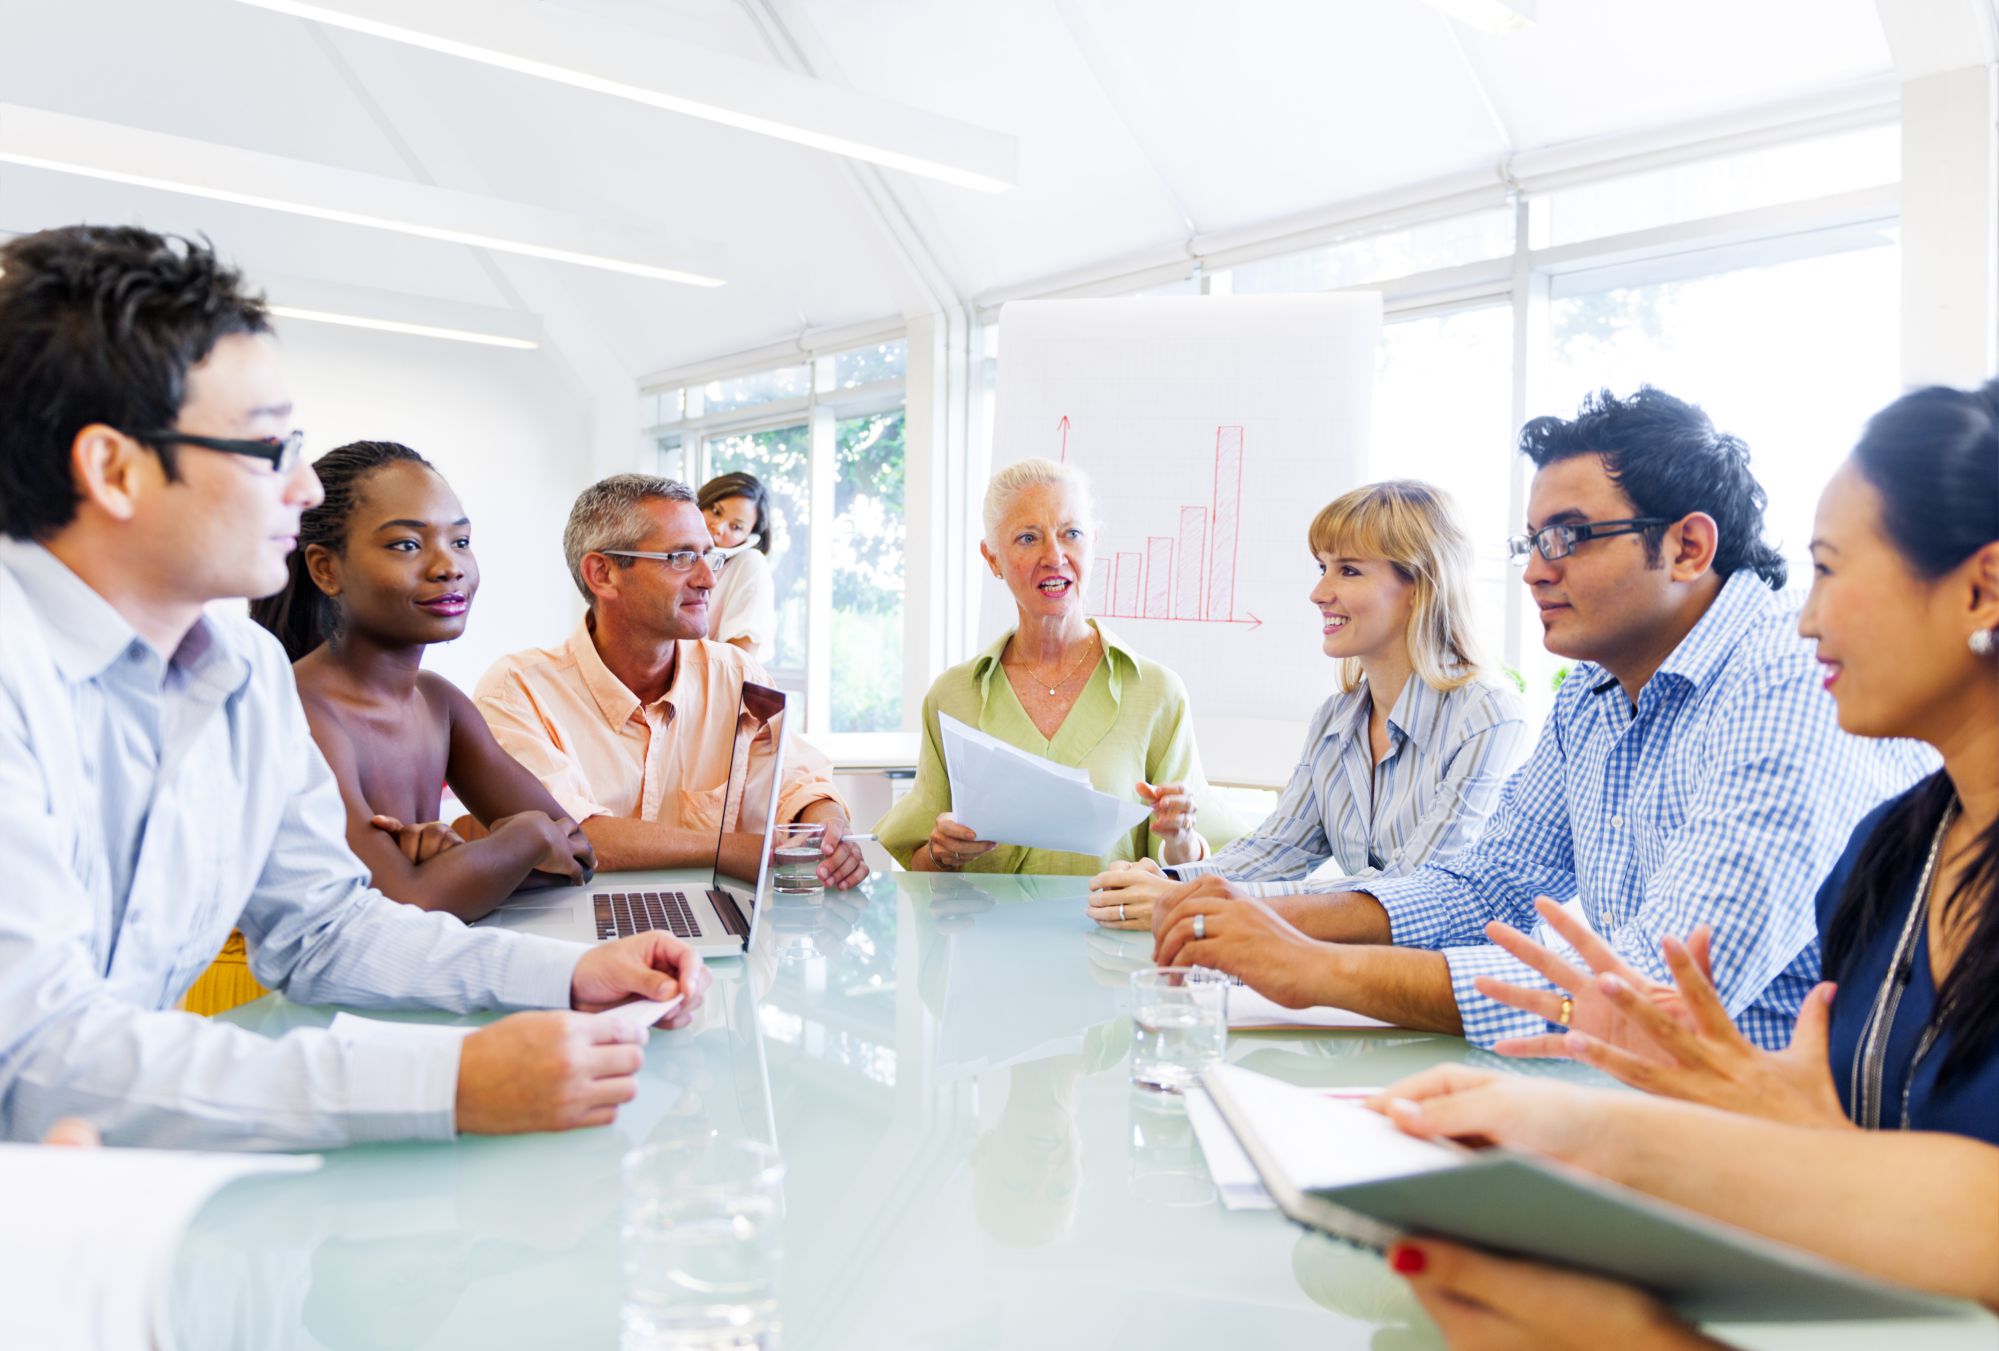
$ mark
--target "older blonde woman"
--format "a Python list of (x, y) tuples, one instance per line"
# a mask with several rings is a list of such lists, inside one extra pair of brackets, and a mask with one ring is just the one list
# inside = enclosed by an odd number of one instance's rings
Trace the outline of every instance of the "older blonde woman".
[[(1323, 652), (1337, 663), (1337, 692), (1323, 704), (1309, 726), (1300, 761), (1272, 813), (1262, 824), (1211, 858), (1172, 869), (1180, 879), (1213, 874), (1269, 894), (1300, 890), (1307, 875), (1330, 859), (1349, 877), (1395, 876), (1427, 862), (1442, 862), (1475, 837), (1525, 747), (1524, 705), (1514, 690), (1481, 663), (1470, 629), (1471, 547), (1443, 492), (1417, 480), (1390, 480), (1353, 489), (1322, 509), (1308, 529), (1308, 544), (1318, 575), (1309, 597), (1319, 616)], [(1154, 905), (1174, 883), (1154, 866), (1117, 866), (1093, 880), (1093, 915), (1119, 906), (1130, 921), (1149, 923)]]
[(923, 870), (1089, 875), (1103, 866), (1105, 859), (990, 842), (954, 818), (939, 729), (940, 712), (1064, 766), (1086, 768), (1098, 790), (1151, 802), (1152, 817), (1118, 842), (1108, 859), (1148, 858), (1168, 864), (1197, 860), (1209, 851), (1197, 822), (1207, 802), (1184, 685), (1172, 672), (1131, 652), (1103, 623), (1084, 617), (1084, 596), (1093, 558), (1095, 512), (1088, 482), (1077, 469), (1042, 459), (1029, 459), (996, 473), (985, 495), (982, 560), (1008, 587), (1018, 611), (1017, 624), (985, 652), (939, 676), (924, 701), (922, 744), (915, 786), (876, 827), (882, 845), (906, 867)]

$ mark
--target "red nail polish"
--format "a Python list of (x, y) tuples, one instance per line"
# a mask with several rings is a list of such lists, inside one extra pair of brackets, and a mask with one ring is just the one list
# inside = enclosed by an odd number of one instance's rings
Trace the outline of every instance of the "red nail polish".
[(1422, 1249), (1412, 1244), (1402, 1243), (1392, 1248), (1389, 1255), (1389, 1262), (1392, 1270), (1401, 1275), (1414, 1275), (1422, 1273), (1427, 1268), (1427, 1257)]

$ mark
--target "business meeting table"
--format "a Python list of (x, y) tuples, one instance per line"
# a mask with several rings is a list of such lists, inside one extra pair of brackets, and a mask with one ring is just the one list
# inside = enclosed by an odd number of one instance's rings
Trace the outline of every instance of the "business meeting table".
[[(691, 1028), (652, 1035), (636, 1099), (604, 1130), (332, 1151), (317, 1172), (241, 1181), (199, 1213), (175, 1263), (169, 1318), (184, 1348), (616, 1348), (620, 1331), (619, 1162), (628, 1149), (653, 1141), (745, 1138), (776, 1142), (786, 1166), (781, 1345), (807, 1349), (1200, 1347), (1422, 1348), (1440, 1345), (1419, 1307), (1379, 1258), (1296, 1228), (1273, 1211), (1224, 1209), (1178, 1103), (1130, 1086), (1127, 975), (1150, 962), (1150, 935), (1100, 931), (1084, 914), (1085, 879), (884, 872), (858, 891), (768, 900), (750, 953), (714, 963), (715, 984)], [(1303, 1085), (1379, 1085), (1440, 1062), (1492, 1059), (1456, 1038), (1395, 1031), (1233, 1034), (1229, 1060)], [(1964, 1319), (1902, 1324), (1761, 1325), (1712, 1330), (1746, 1348), (1994, 1348), (1999, 1321), (1969, 1312)], [(336, 1010), (302, 1007), (272, 995), (224, 1016), (268, 1035), (328, 1022)]]

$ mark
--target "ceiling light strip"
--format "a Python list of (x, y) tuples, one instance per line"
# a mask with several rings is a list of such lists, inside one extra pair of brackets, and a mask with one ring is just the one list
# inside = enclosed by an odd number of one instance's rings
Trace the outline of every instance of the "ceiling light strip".
[(539, 344), (530, 340), (458, 329), (346, 314), (275, 304), (267, 305), (267, 312), (277, 317), (461, 342), (515, 350), (536, 350)]

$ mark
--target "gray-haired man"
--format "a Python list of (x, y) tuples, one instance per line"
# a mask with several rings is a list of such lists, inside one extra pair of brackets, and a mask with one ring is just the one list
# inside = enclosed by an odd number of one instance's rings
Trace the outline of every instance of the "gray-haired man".
[[(710, 595), (719, 561), (694, 495), (684, 484), (648, 475), (621, 474), (592, 485), (576, 501), (564, 533), (564, 557), (589, 610), (562, 646), (515, 653), (498, 661), (480, 681), (474, 699), (503, 748), (537, 775), (590, 839), (605, 870), (691, 866), (712, 860), (735, 741), (737, 708), (743, 682), (769, 683), (758, 663), (738, 649), (708, 640)], [(793, 737), (782, 785), (777, 785), (779, 821), (821, 822), (828, 829), (820, 877), (831, 887), (852, 888), (868, 876), (858, 845), (843, 840), (850, 823), (825, 756)], [(731, 833), (722, 844), (737, 872), (755, 875), (755, 837)], [(772, 751), (767, 737), (750, 747), (749, 779)]]

